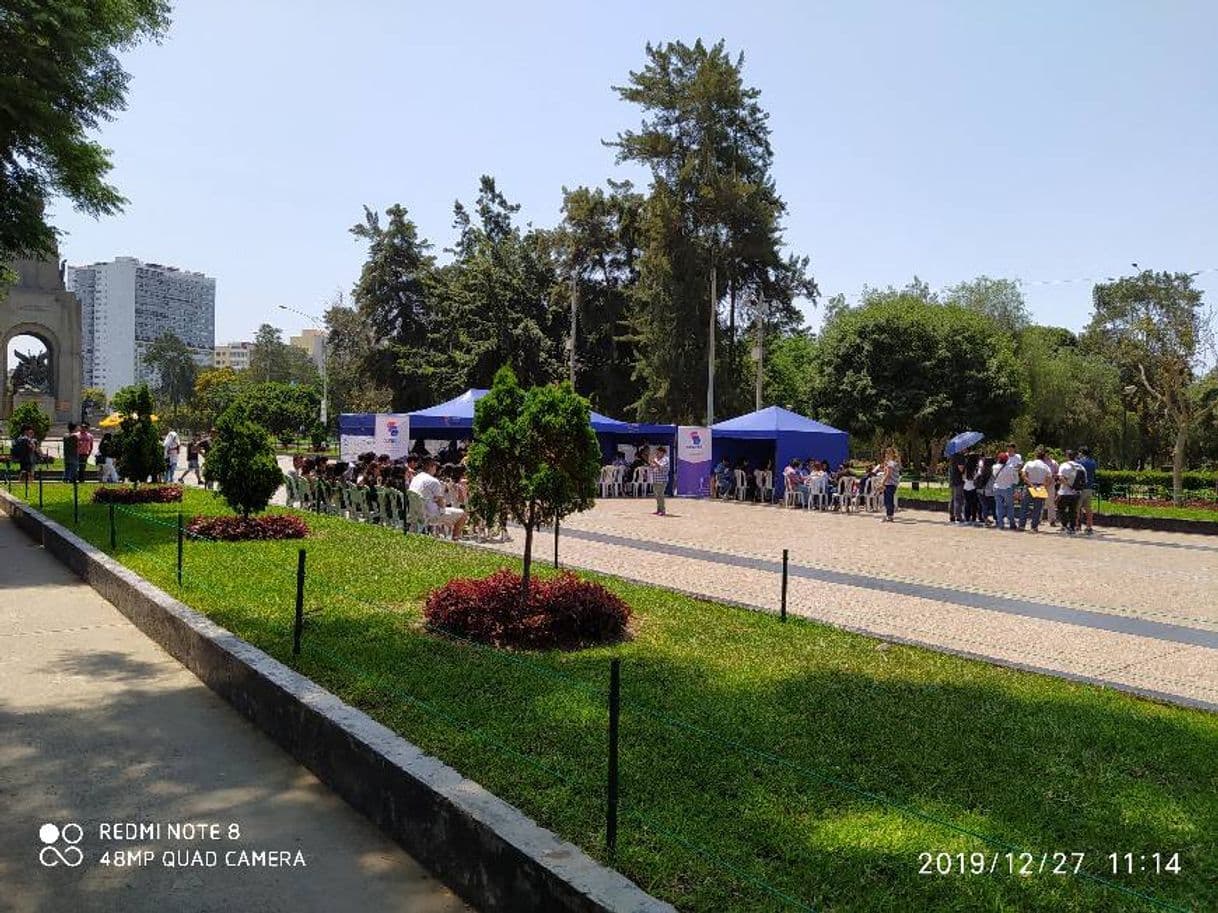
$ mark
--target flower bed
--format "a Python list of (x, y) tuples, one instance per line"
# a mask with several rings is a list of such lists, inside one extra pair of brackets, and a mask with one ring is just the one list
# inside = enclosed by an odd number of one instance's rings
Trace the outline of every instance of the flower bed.
[(522, 606), (520, 597), (521, 577), (513, 571), (501, 570), (486, 578), (457, 578), (431, 591), (427, 598), (424, 613), (429, 625), (436, 630), (495, 645), (534, 649), (572, 648), (619, 641), (625, 636), (631, 613), (624, 601), (599, 584), (581, 579), (568, 572), (549, 580), (532, 580), (527, 604)]
[(186, 529), (192, 536), (224, 541), (296, 539), (307, 537), (309, 530), (303, 518), (293, 514), (272, 514), (253, 517), (227, 516), (195, 516), (188, 523)]
[(147, 485), (136, 488), (129, 486), (102, 486), (93, 491), (92, 502), (99, 503), (131, 504), (152, 503), (173, 503), (182, 502), (183, 490), (181, 485)]
[(1180, 507), (1218, 512), (1218, 502), (1212, 499), (1194, 498), (1185, 497), (1178, 506), (1171, 498), (1150, 498), (1114, 497), (1107, 499), (1108, 503), (1154, 508), (1167, 508)]

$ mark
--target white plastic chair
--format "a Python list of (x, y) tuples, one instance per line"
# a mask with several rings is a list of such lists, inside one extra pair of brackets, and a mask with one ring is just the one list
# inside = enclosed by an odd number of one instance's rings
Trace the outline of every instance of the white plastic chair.
[(737, 501), (745, 500), (747, 496), (747, 478), (746, 473), (741, 469), (734, 470), (735, 488), (735, 496)]
[(650, 467), (642, 466), (635, 469), (632, 483), (633, 493), (635, 497), (644, 497), (651, 493), (652, 489), (652, 484), (651, 471)]
[(600, 474), (600, 479), (599, 484), (601, 497), (612, 497), (616, 488), (617, 467), (612, 465), (607, 465), (602, 467)]
[(834, 502), (846, 512), (850, 512), (851, 506), (857, 507), (858, 501), (857, 491), (855, 487), (855, 480), (851, 477), (847, 476), (843, 476), (838, 482), (836, 490), (834, 494)]
[(798, 476), (790, 476), (784, 475), (784, 507), (791, 508), (796, 506), (807, 507), (804, 491), (799, 487)]
[(759, 500), (773, 502), (773, 472), (769, 470), (754, 470), (754, 476)]
[(821, 478), (809, 481), (809, 491), (808, 506), (810, 510), (814, 504), (819, 509), (824, 509), (829, 506), (830, 500), (827, 477), (822, 476)]

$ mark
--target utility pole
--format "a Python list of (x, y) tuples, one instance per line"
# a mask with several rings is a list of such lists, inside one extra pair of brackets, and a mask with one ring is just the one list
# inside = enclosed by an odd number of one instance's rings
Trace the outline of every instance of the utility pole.
[(570, 351), (570, 364), (569, 368), (570, 380), (573, 390), (576, 385), (576, 341), (578, 290), (578, 275), (573, 258), (571, 276)]
[(757, 363), (756, 370), (755, 405), (755, 409), (759, 411), (762, 407), (763, 401), (763, 374), (766, 303), (763, 292), (759, 292), (756, 359)]
[(713, 264), (710, 285), (710, 309), (708, 343), (708, 375), (706, 421), (708, 427), (714, 424), (714, 391), (715, 369), (715, 343), (717, 320), (717, 281), (716, 268)]

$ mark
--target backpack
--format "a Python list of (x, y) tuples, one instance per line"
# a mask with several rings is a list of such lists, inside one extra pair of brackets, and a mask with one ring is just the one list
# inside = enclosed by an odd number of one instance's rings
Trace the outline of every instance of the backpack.
[(22, 435), (13, 441), (11, 451), (11, 457), (13, 461), (19, 462), (23, 462), (29, 457), (30, 449), (29, 439)]
[(1068, 467), (1071, 471), (1068, 477), (1063, 471), (1062, 476), (1068, 486), (1076, 492), (1077, 492), (1085, 485), (1087, 477), (1085, 468), (1080, 464), (1073, 462), (1069, 462), (1063, 469)]

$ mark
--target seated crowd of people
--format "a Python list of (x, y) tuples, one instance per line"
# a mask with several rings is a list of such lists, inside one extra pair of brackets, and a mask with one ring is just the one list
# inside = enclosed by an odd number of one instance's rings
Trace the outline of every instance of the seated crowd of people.
[(367, 503), (376, 504), (378, 488), (392, 489), (403, 494), (414, 493), (421, 499), (427, 525), (441, 528), (454, 539), (459, 539), (464, 531), (469, 513), (469, 489), (465, 464), (466, 452), (464, 448), (452, 448), (440, 454), (455, 461), (441, 463), (439, 458), (417, 447), (407, 457), (393, 460), (387, 454), (361, 453), (354, 461), (332, 460), (324, 456), (294, 457), (290, 477), (312, 483), (320, 481), (328, 486), (349, 485), (367, 493)]

